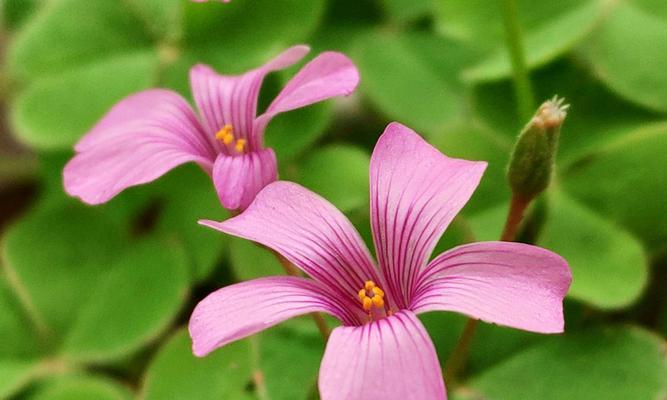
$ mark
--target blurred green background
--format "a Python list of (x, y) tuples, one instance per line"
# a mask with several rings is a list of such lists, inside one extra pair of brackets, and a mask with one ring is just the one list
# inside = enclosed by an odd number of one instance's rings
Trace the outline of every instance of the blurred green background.
[[(192, 357), (185, 325), (193, 306), (210, 291), (234, 281), (283, 272), (272, 257), (253, 245), (198, 226), (197, 218), (225, 219), (208, 178), (192, 164), (176, 169), (155, 183), (128, 190), (104, 206), (89, 207), (64, 195), (60, 173), (77, 139), (113, 104), (128, 94), (151, 87), (171, 87), (189, 98), (187, 71), (194, 62), (208, 63), (222, 73), (238, 73), (260, 64), (290, 45), (307, 42), (315, 53), (329, 49), (343, 51), (357, 63), (363, 80), (355, 95), (282, 115), (272, 122), (265, 137), (278, 155), (282, 178), (297, 181), (328, 198), (346, 213), (369, 240), (367, 162), (374, 143), (388, 121), (397, 120), (415, 129), (448, 155), (489, 161), (489, 169), (473, 199), (444, 235), (439, 250), (467, 241), (498, 239), (510, 197), (503, 171), (514, 139), (525, 121), (515, 102), (499, 0), (235, 0), (228, 4), (197, 4), (184, 0), (3, 0), (0, 36), (0, 247), (0, 399), (316, 399), (316, 375), (324, 345), (310, 319), (298, 319), (224, 348), (201, 360)], [(521, 239), (555, 250), (569, 261), (575, 278), (566, 302), (566, 334), (543, 336), (482, 324), (474, 340), (470, 362), (460, 383), (448, 382), (451, 399), (562, 399), (651, 400), (667, 398), (667, 4), (664, 0), (518, 0), (518, 11), (534, 97), (538, 102), (558, 93), (572, 105), (562, 133), (555, 181), (530, 211)], [(444, 364), (466, 320), (457, 314), (431, 314), (423, 316)], [(268, 77), (261, 96), (270, 100), (297, 68)]]

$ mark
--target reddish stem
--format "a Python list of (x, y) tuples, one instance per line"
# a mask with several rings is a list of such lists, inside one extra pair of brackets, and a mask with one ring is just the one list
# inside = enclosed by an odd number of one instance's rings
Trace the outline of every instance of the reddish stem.
[(527, 200), (516, 196), (512, 196), (506, 222), (500, 238), (501, 241), (514, 241), (524, 215), (524, 213), (531, 200)]

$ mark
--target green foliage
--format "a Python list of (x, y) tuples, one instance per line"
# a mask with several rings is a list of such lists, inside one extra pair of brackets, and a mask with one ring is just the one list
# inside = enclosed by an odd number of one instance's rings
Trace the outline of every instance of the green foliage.
[(185, 330), (179, 330), (165, 342), (163, 346), (151, 362), (147, 370), (141, 390), (141, 398), (146, 400), (171, 399), (178, 400), (196, 399), (207, 400), (223, 399), (238, 400), (252, 398), (245, 388), (252, 381), (251, 345), (250, 341), (246, 340), (229, 345), (204, 358), (197, 358), (192, 354), (190, 338)]
[(545, 340), (515, 355), (471, 380), (470, 386), (484, 396), (500, 400), (509, 399), (581, 399), (602, 398), (611, 400), (632, 399), (655, 399), (665, 392), (667, 380), (667, 364), (662, 353), (662, 339), (637, 328), (607, 328), (603, 329), (591, 329), (585, 332)]
[(104, 400), (130, 400), (132, 397), (130, 390), (120, 384), (109, 379), (92, 375), (80, 374), (72, 374), (53, 378), (40, 385), (36, 391), (29, 396), (29, 400), (85, 400), (89, 399)]
[[(520, 0), (518, 6), (527, 63), (530, 67), (538, 67), (551, 61), (571, 49), (589, 33), (603, 16), (604, 1), (596, 0), (571, 0), (555, 2), (537, 2), (529, 0)], [(480, 60), (464, 72), (466, 78), (477, 81), (498, 79), (510, 76), (512, 71), (508, 55), (504, 48), (505, 33), (500, 15), (502, 2), (490, 2), (482, 0), (473, 0), (462, 2), (439, 1), (439, 28), (446, 35), (460, 39), (481, 52)]]
[(595, 207), (615, 221), (626, 227), (653, 248), (663, 245), (667, 239), (667, 221), (663, 218), (655, 218), (665, 211), (664, 207), (667, 196), (667, 175), (655, 172), (664, 169), (665, 159), (661, 154), (667, 153), (667, 123), (647, 125), (628, 132), (624, 135), (597, 148), (588, 158), (573, 166), (566, 173), (565, 187), (568, 191), (588, 205)]
[(93, 62), (84, 68), (76, 68), (62, 73), (37, 80), (18, 97), (11, 114), (17, 132), (21, 132), (21, 139), (30, 145), (50, 149), (62, 149), (74, 143), (80, 136), (87, 129), (119, 99), (129, 94), (151, 86), (150, 76), (157, 67), (157, 55), (150, 50), (116, 57), (100, 62)]
[[(264, 333), (259, 336), (259, 367), (265, 380), (267, 393), (273, 398), (279, 400), (304, 400), (312, 398), (312, 394), (316, 392), (317, 373), (321, 356), (324, 351), (324, 345), (311, 320), (306, 317), (283, 324)], [(289, 348), (289, 352), (284, 351)]]
[(467, 52), (456, 43), (442, 38), (413, 33), (401, 34), (371, 33), (359, 39), (357, 46), (352, 53), (362, 76), (361, 89), (363, 94), (381, 111), (425, 134), (437, 132), (460, 117), (463, 95), (458, 77), (459, 68), (467, 61)]
[(281, 274), (283, 270), (276, 258), (267, 250), (252, 242), (238, 238), (231, 238), (230, 243), (230, 264), (235, 276), (240, 280), (247, 280), (267, 276)]
[(184, 301), (188, 282), (184, 256), (178, 247), (168, 249), (169, 243), (156, 242), (141, 243), (129, 250), (111, 269), (106, 278), (95, 288), (92, 297), (85, 303), (67, 335), (62, 350), (64, 357), (77, 361), (100, 362), (128, 354), (143, 344), (157, 336), (163, 327), (167, 326)]
[(640, 296), (647, 280), (647, 260), (640, 243), (632, 236), (601, 218), (591, 211), (562, 195), (556, 194), (553, 198), (545, 226), (538, 244), (556, 251), (568, 260), (573, 272), (573, 283), (568, 295), (603, 308), (615, 308), (629, 305)]
[[(368, 160), (378, 136), (389, 121), (399, 121), (415, 129), (446, 155), (489, 162), (479, 189), (439, 243), (436, 252), (474, 240), (497, 240), (506, 218), (509, 196), (506, 171), (513, 143), (526, 121), (519, 119), (501, 12), (503, 1), (469, 0), (263, 0), (197, 3), (187, 0), (7, 0), (0, 2), (0, 49), (6, 49), (0, 69), (0, 118), (9, 122), (0, 126), (0, 203), (8, 216), (0, 220), (0, 398), (14, 400), (100, 399), (105, 400), (154, 399), (309, 400), (317, 398), (317, 373), (324, 345), (307, 315), (219, 349), (203, 359), (193, 356), (186, 325), (194, 305), (211, 291), (238, 281), (285, 273), (276, 258), (264, 248), (196, 224), (199, 219), (224, 220), (231, 215), (221, 208), (208, 176), (196, 164), (180, 167), (149, 185), (128, 189), (104, 206), (89, 207), (63, 194), (61, 169), (72, 154), (72, 145), (114, 104), (127, 95), (151, 87), (169, 87), (191, 100), (187, 71), (196, 63), (206, 63), (226, 75), (256, 67), (288, 46), (305, 42), (317, 52), (333, 49), (347, 52), (361, 71), (361, 85), (353, 96), (278, 115), (268, 126), (265, 138), (278, 157), (281, 179), (295, 181), (324, 196), (347, 215), (370, 244)], [(528, 71), (537, 102), (558, 94), (572, 104), (562, 129), (552, 184), (528, 211), (520, 238), (558, 252), (569, 262), (574, 280), (566, 302), (566, 334), (550, 337), (479, 323), (466, 369), (458, 382), (447, 382), (450, 400), (582, 399), (657, 399), (667, 393), (667, 299), (664, 288), (667, 254), (666, 181), (667, 125), (667, 4), (660, 0), (574, 0), (543, 2), (516, 0)], [(464, 315), (429, 313), (421, 317), (445, 366), (465, 322)], [(267, 77), (261, 93), (258, 113), (263, 111), (302, 64)], [(30, 170), (18, 177), (3, 162), (26, 155), (40, 163), (35, 177)], [(6, 145), (9, 133), (22, 145)]]
[(592, 36), (586, 44), (586, 58), (590, 62), (595, 74), (613, 90), (628, 99), (649, 108), (663, 112), (667, 111), (667, 84), (665, 79), (667, 72), (667, 5), (663, 2), (636, 0), (618, 2), (603, 25)]
[(322, 196), (344, 212), (360, 208), (368, 204), (369, 170), (370, 159), (368, 154), (362, 150), (351, 146), (331, 145), (317, 150), (308, 155), (300, 164), (299, 174), (292, 179)]

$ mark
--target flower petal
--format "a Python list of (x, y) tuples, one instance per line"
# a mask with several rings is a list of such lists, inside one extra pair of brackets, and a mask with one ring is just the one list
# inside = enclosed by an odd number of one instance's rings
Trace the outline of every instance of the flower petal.
[(334, 301), (326, 289), (316, 282), (309, 279), (285, 276), (283, 277), (269, 277), (252, 280), (228, 286), (214, 292), (198, 303), (193, 312), (189, 324), (189, 331), (193, 341), (193, 353), (198, 356), (203, 356), (224, 345), (243, 338), (275, 325), (289, 318), (313, 312), (326, 312), (345, 321), (346, 315)]
[(254, 201), (242, 214), (222, 222), (202, 221), (203, 224), (226, 233), (258, 242), (277, 251), (312, 277), (338, 293), (343, 301), (353, 309), (358, 310), (362, 318), (364, 314), (357, 296), (365, 281), (378, 279), (370, 254), (362, 239), (347, 218), (331, 204), (316, 194), (294, 183), (279, 181), (268, 185), (258, 194)]
[(336, 52), (323, 52), (303, 67), (286, 85), (280, 93), (273, 101), (264, 114), (258, 117), (255, 126), (255, 133), (253, 137), (257, 141), (256, 145), (261, 145), (264, 130), (269, 121), (277, 114), (306, 106), (332, 97), (351, 94), (356, 88), (359, 82), (359, 73), (353, 62), (343, 54)]
[(253, 122), (255, 118), (260, 87), (264, 78), (268, 73), (289, 67), (303, 58), (310, 51), (307, 46), (300, 45), (291, 47), (264, 65), (241, 75), (219, 75), (212, 68), (200, 64), (193, 67), (190, 72), (191, 85), (194, 98), (203, 120), (204, 125), (209, 135), (213, 135), (226, 124), (232, 125), (234, 136), (248, 140), (251, 149), (255, 148), (249, 138), (252, 132)]
[(271, 148), (235, 156), (220, 154), (215, 162), (212, 175), (219, 198), (224, 207), (231, 210), (242, 210), (248, 207), (258, 193), (268, 184), (277, 179), (277, 163), (275, 153)]
[(215, 154), (214, 149), (203, 132), (193, 112), (185, 100), (180, 95), (167, 90), (155, 89), (138, 93), (123, 100), (111, 109), (79, 142), (75, 147), (77, 153), (64, 168), (64, 183), (66, 191), (71, 195), (80, 197), (84, 202), (91, 204), (99, 204), (107, 201), (126, 188), (154, 180), (173, 168), (188, 161), (194, 161), (210, 172)]
[(457, 247), (442, 254), (432, 261), (422, 273), (416, 295), (410, 308), (417, 313), (435, 310), (455, 311), (489, 322), (541, 333), (561, 333), (564, 327), (562, 302), (571, 282), (571, 272), (565, 260), (557, 254), (542, 248), (521, 243), (499, 242), (480, 242)]
[(322, 400), (347, 400), (370, 399), (395, 400), (446, 400), (446, 394), (440, 367), (434, 346), (425, 329), (411, 311), (401, 311), (389, 317), (359, 327), (339, 327), (334, 329), (328, 341), (319, 374), (319, 389)]
[(398, 299), (400, 308), (407, 308), (418, 272), (425, 266), (436, 243), (450, 222), (465, 204), (477, 186), (486, 166), (486, 162), (475, 162), (447, 157), (431, 146), (412, 130), (398, 123), (390, 123), (379, 140), (372, 155), (370, 167), (371, 197), (371, 218), (374, 241), (380, 266), (389, 284), (387, 289)]

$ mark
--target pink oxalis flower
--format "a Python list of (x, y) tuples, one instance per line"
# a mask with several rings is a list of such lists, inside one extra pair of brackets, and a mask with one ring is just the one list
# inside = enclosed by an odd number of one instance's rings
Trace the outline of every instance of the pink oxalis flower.
[(558, 333), (564, 330), (562, 302), (571, 282), (571, 273), (565, 259), (547, 250), (526, 244), (503, 242), (481, 242), (458, 246), (428, 261), (438, 239), (475, 190), (487, 163), (448, 158), (427, 143), (411, 130), (397, 123), (391, 123), (380, 138), (373, 152), (370, 168), (371, 223), (378, 263), (377, 267), (359, 235), (347, 218), (327, 201), (297, 184), (279, 181), (267, 186), (244, 213), (223, 222), (201, 221), (209, 227), (260, 243), (277, 251), (309, 275), (312, 279), (284, 276), (262, 278), (228, 286), (211, 294), (196, 306), (189, 324), (195, 355), (203, 356), (221, 346), (272, 326), (288, 318), (311, 312), (325, 312), (339, 319), (343, 325), (332, 330), (319, 371), (319, 387), (322, 400), (382, 399), (387, 400), (426, 400), (447, 398), (435, 347), (416, 315), (428, 311), (455, 311), (489, 322), (541, 333)]
[(286, 68), (301, 60), (310, 50), (307, 46), (299, 45), (288, 49), (264, 65), (241, 75), (234, 76), (220, 75), (206, 65), (196, 65), (190, 71), (191, 88), (201, 121), (184, 98), (175, 92), (163, 89), (151, 89), (129, 96), (114, 106), (75, 146), (76, 154), (64, 168), (64, 185), (67, 192), (90, 204), (104, 203), (128, 187), (152, 181), (177, 166), (187, 162), (195, 162), (212, 177), (219, 198), (224, 207), (233, 210), (246, 208), (262, 188), (277, 179), (276, 157), (273, 150), (263, 146), (263, 134), (268, 123), (277, 114), (302, 107), (336, 96), (347, 95), (354, 91), (359, 81), (358, 71), (352, 62), (342, 54), (334, 52), (324, 52), (305, 65), (285, 86), (262, 115), (257, 116), (257, 104), (261, 84), (268, 73)]

